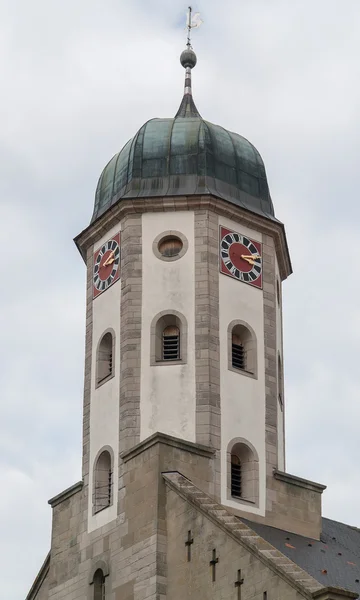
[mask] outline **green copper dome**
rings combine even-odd
[[[268,218],[274,219],[274,210],[269,191],[264,164],[260,155],[254,146],[243,137],[202,119],[197,110],[191,94],[191,62],[184,52],[181,61],[186,63],[185,93],[176,117],[167,119],[156,118],[145,123],[131,140],[110,161],[102,172],[97,188],[92,222],[104,213],[107,209],[123,199],[146,198],[161,196],[205,195],[210,194]],[[196,57],[191,61],[196,63]]]

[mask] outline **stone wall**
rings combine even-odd
[[[172,600],[182,600],[186,598],[233,600],[237,598],[257,600],[264,600],[264,592],[270,600],[293,600],[305,597],[275,574],[258,559],[217,527],[207,518],[184,500],[175,491],[167,490],[167,513],[169,517],[167,521],[168,563],[168,578],[167,597]],[[187,548],[185,544],[189,530],[194,541],[191,547],[191,562],[187,561]],[[216,578],[214,582],[211,563],[214,549],[218,562],[215,568]],[[239,570],[241,570],[240,580],[244,579],[241,588],[241,596],[237,595],[236,581],[238,581]]]
[[[155,435],[123,454],[121,486],[119,493],[119,514],[117,519],[91,533],[87,533],[86,514],[87,489],[79,483],[51,500],[53,508],[53,521],[49,578],[49,593],[41,589],[41,600],[83,599],[92,598],[92,577],[97,568],[101,567],[106,574],[106,592],[113,600],[154,600],[165,594],[166,561],[166,528],[165,485],[161,473],[178,469],[189,476],[208,493],[214,493],[213,451],[203,446],[186,442],[160,434]]]

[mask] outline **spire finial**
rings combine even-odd
[[[201,117],[196,107],[192,97],[191,78],[191,71],[195,66],[197,62],[197,58],[191,44],[191,29],[199,27],[202,22],[199,13],[192,14],[192,9],[189,5],[187,16],[187,48],[182,53],[180,57],[180,61],[185,70],[185,78],[184,95],[180,106],[175,118],[182,117]]]
[[[188,7],[187,22],[187,31],[188,29],[187,38],[187,48],[190,49],[191,49],[191,31],[192,11],[192,7],[190,6]]]

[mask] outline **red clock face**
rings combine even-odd
[[[260,288],[262,288],[262,248],[261,243],[253,240],[244,235],[230,230],[221,226],[220,229],[220,271],[225,274],[250,285]]]
[[[120,233],[119,233],[106,242],[94,253],[93,268],[93,296],[94,298],[101,294],[120,278]]]

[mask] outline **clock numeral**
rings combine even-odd
[[[232,274],[236,276],[238,276],[235,274],[240,272],[239,271],[233,264],[229,269]]]
[[[249,249],[252,254],[257,254],[258,252],[255,246],[250,242],[249,245]]]
[[[260,274],[261,271],[261,267],[259,265],[255,265],[254,264],[253,269],[256,273]]]

